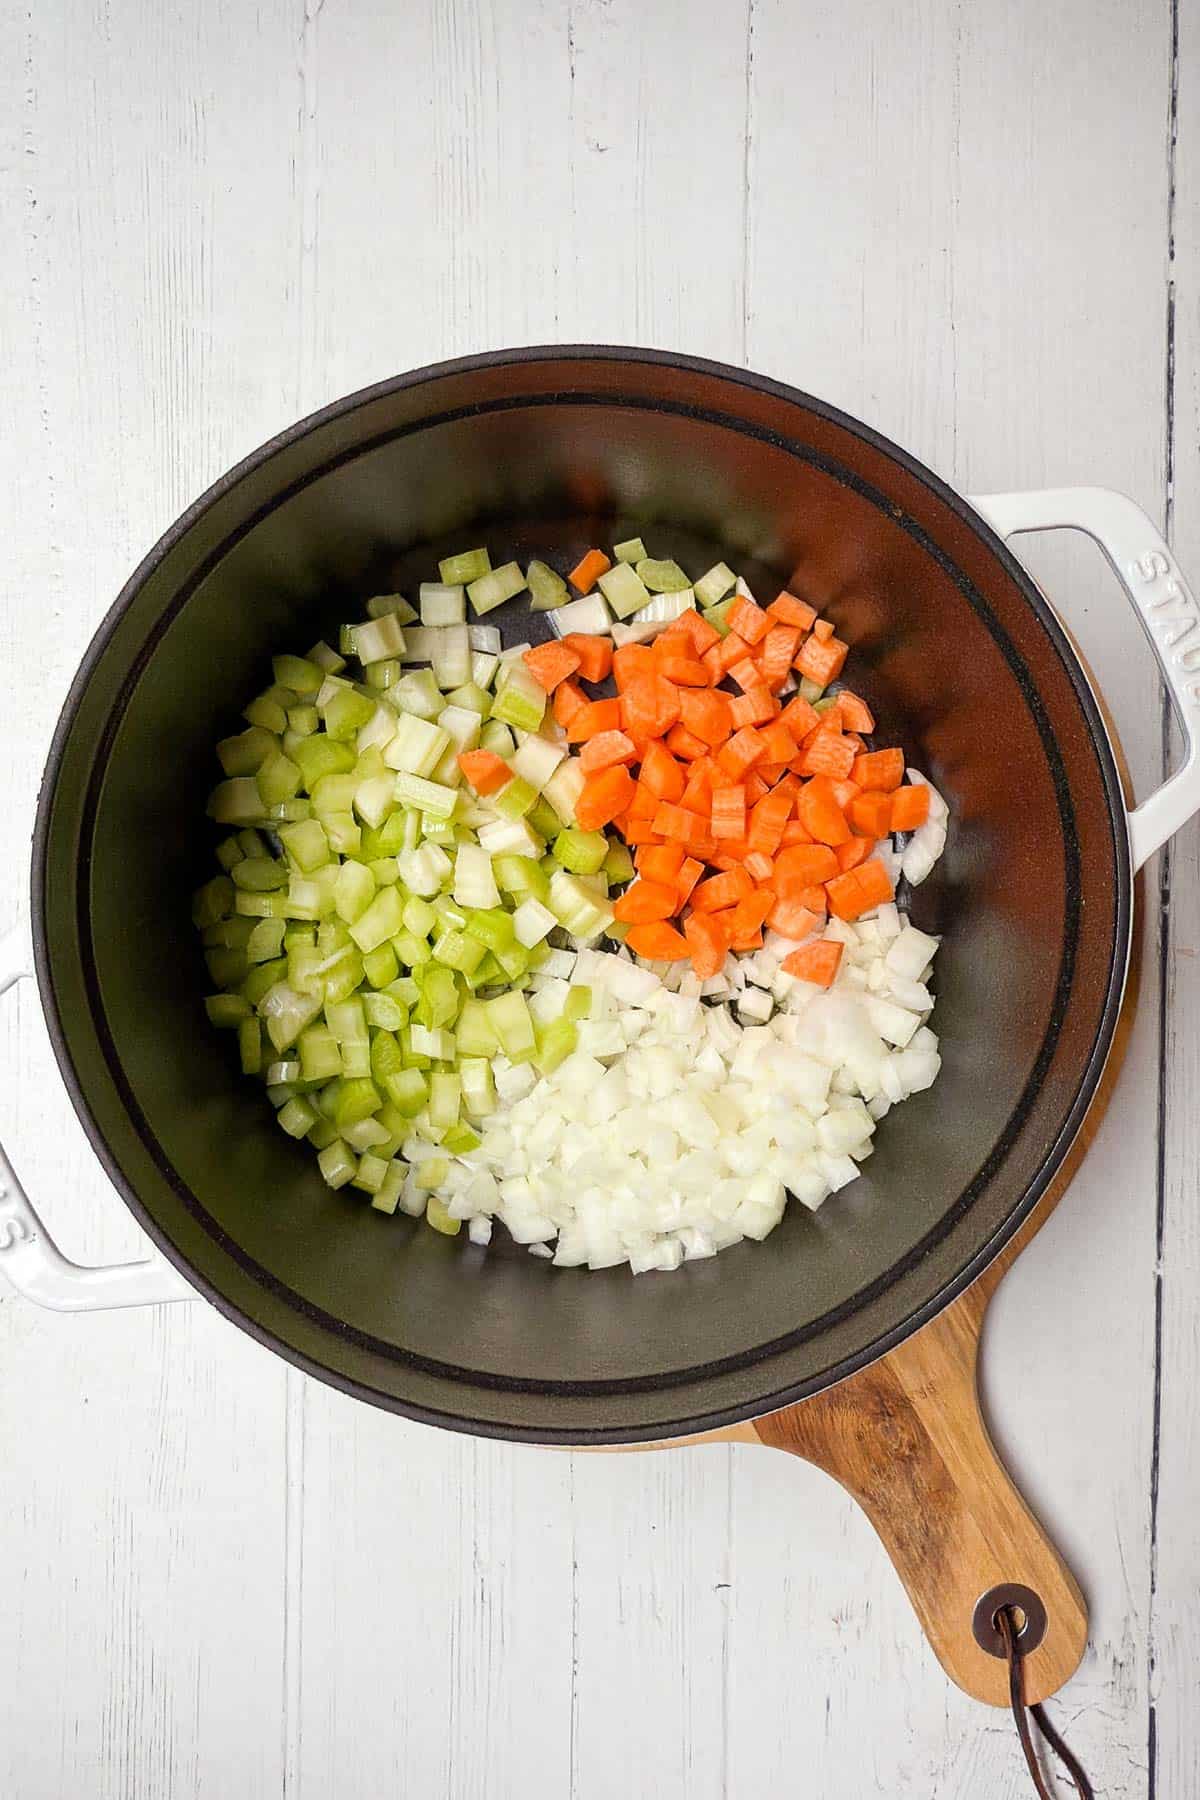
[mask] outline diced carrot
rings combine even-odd
[[[681,960],[689,955],[690,947],[684,936],[672,926],[663,921],[633,925],[626,936],[626,944],[638,955],[653,961],[670,961]]]
[[[668,733],[665,741],[671,752],[688,762],[708,755],[708,746],[681,724],[677,724]]]
[[[805,889],[799,897],[800,904],[817,916],[823,916],[828,910],[828,899],[823,884],[814,884],[812,887]]]
[[[833,849],[823,844],[812,844],[781,848],[776,857],[773,884],[778,896],[797,900],[805,887],[826,882],[839,873],[837,857]]]
[[[771,622],[764,611],[752,600],[743,595],[738,595],[726,613],[726,621],[732,630],[752,645],[759,644],[770,628]]]
[[[675,843],[656,846],[644,846],[637,851],[634,860],[639,873],[649,881],[671,884],[676,883],[684,861],[684,852],[681,844]]]
[[[522,653],[522,659],[540,686],[547,692],[552,692],[559,684],[577,671],[581,665],[581,658],[565,642],[555,639],[533,646]]]
[[[740,948],[738,937],[758,930],[774,908],[776,901],[774,893],[765,888],[760,888],[737,903],[730,922],[733,933],[733,948]]]
[[[843,689],[837,696],[836,704],[846,731],[870,735],[875,729],[874,717],[866,703],[858,696],[847,690]]]
[[[634,846],[653,845],[661,843],[661,835],[654,830],[653,821],[645,818],[628,818],[620,825],[620,832],[627,845]]]
[[[665,736],[681,715],[681,692],[656,672],[648,675],[639,675],[630,680],[622,691],[620,704],[625,728],[630,735],[648,738]]]
[[[600,829],[629,807],[635,796],[635,784],[627,769],[616,765],[590,777],[586,782],[575,804],[576,823],[581,830],[590,831]]]
[[[841,918],[849,921],[893,898],[893,887],[891,879],[879,858],[871,858],[857,867],[825,884],[830,910]]]
[[[826,775],[838,780],[848,777],[855,763],[854,747],[841,734],[830,731],[819,731],[811,735],[797,762],[797,772],[807,776]]]
[[[823,641],[815,634],[807,639],[796,658],[794,666],[799,672],[823,687],[836,678],[844,666],[849,649],[849,645],[830,635],[827,641]]]
[[[741,785],[741,781],[722,766],[712,752],[706,750],[705,758],[699,759],[708,770],[713,790],[737,785]]]
[[[875,847],[874,838],[853,836],[848,841],[837,848],[836,855],[839,872],[844,873],[859,866],[871,855]]]
[[[891,830],[892,795],[875,790],[858,794],[850,803],[846,813],[855,831],[874,840],[880,839]]]
[[[786,789],[776,787],[758,801],[754,808],[747,836],[753,851],[773,856],[780,846],[793,803],[792,794]]]
[[[756,766],[754,772],[766,785],[768,789],[772,789],[781,778],[790,772],[788,763],[767,761],[765,754],[763,759]]]
[[[579,656],[581,677],[590,682],[601,682],[611,674],[614,647],[611,639],[606,636],[581,633],[569,633],[561,640]]]
[[[694,655],[701,659],[713,647],[721,642],[721,634],[692,607],[683,613],[678,622],[687,632],[691,641]]]
[[[904,772],[904,754],[900,748],[890,748],[864,754],[856,757],[852,770],[853,778],[862,790],[892,792],[900,786]]]
[[[553,716],[558,724],[566,728],[571,718],[589,703],[588,698],[575,682],[569,679],[559,685],[554,694],[552,705]]]
[[[650,742],[641,763],[639,778],[641,785],[660,798],[670,801],[678,801],[683,791],[684,783],[683,772],[671,754],[660,742]]]
[[[701,913],[716,911],[724,907],[735,905],[754,891],[753,880],[740,865],[734,870],[710,878],[697,886],[691,895],[691,903],[694,910]]]
[[[694,912],[689,915],[684,924],[684,933],[694,972],[702,980],[708,979],[720,972],[728,946],[724,930],[710,919]]]
[[[831,622],[822,618],[817,618],[812,628],[814,636],[818,642],[827,642],[833,637],[833,626]]]
[[[653,819],[659,804],[659,798],[640,781],[636,785],[634,797],[628,808],[628,816],[632,819]]]
[[[655,668],[655,658],[651,646],[640,644],[627,644],[614,651],[612,661],[612,673],[618,692],[623,692],[628,683],[637,676],[653,674]]]
[[[706,688],[710,685],[708,669],[698,660],[683,656],[667,656],[659,659],[659,671],[664,677],[677,685]]]
[[[753,850],[745,857],[745,868],[757,884],[769,884],[774,870],[774,858],[761,850]]]
[[[816,610],[806,602],[798,598],[785,589],[777,597],[766,609],[768,615],[780,622],[806,631],[810,630],[817,617]]]
[[[744,693],[755,687],[763,685],[762,678],[757,665],[749,656],[730,667],[727,671],[729,678],[735,682]]]
[[[677,691],[679,711],[682,722],[687,729],[706,744],[714,747],[724,742],[731,732],[730,705],[726,697],[709,689],[695,690],[685,688]]]
[[[567,723],[566,728],[569,743],[581,742],[606,732],[622,730],[621,703],[614,698],[586,702],[584,706],[572,714]]]
[[[844,813],[853,799],[857,797],[861,790],[857,782],[852,779],[840,780],[833,779],[830,784],[834,799]]]
[[[787,725],[780,719],[776,719],[764,728],[763,734],[765,746],[764,762],[786,765],[792,761],[796,754],[795,740]]]
[[[823,939],[811,944],[803,945],[790,953],[780,965],[787,974],[823,988],[831,987],[839,968],[844,948],[841,942]]]
[[[926,822],[929,815],[930,800],[929,789],[921,783],[899,787],[891,794],[889,829],[893,831],[913,831]]]
[[[744,837],[720,841],[717,853],[710,859],[714,866],[722,870],[727,870],[742,864],[750,853],[749,841]]]
[[[596,773],[618,764],[628,764],[634,761],[636,756],[635,745],[627,735],[620,731],[609,731],[601,733],[585,742],[579,756],[580,765],[586,774]]]
[[[807,735],[819,725],[821,715],[817,714],[814,707],[800,695],[796,695],[783,710],[780,721],[786,725],[798,744],[804,741]]]
[[[763,682],[772,691],[776,691],[786,680],[800,641],[800,631],[785,625],[776,625],[769,630],[759,649],[758,662]]]
[[[768,916],[768,922],[772,929],[795,942],[802,940],[821,923],[824,917],[824,908],[819,912],[809,908],[797,901],[777,898],[774,908]]]
[[[465,779],[478,794],[487,795],[497,791],[512,779],[512,770],[506,762],[492,752],[477,749],[460,753],[456,759]]]
[[[765,746],[762,734],[749,725],[738,731],[717,753],[717,761],[722,768],[736,779],[740,779],[756,760],[760,760],[764,753]]]
[[[762,799],[770,790],[769,784],[760,771],[760,765],[748,771],[744,779],[748,804],[753,805]]]
[[[682,863],[676,883],[679,907],[682,907],[689,899],[693,890],[703,873],[704,864],[695,858],[688,857]]]
[[[841,809],[836,800],[829,778],[817,775],[807,783],[796,798],[796,815],[817,842],[833,846],[845,842],[851,834]]]
[[[568,578],[571,583],[582,595],[591,591],[600,575],[606,573],[612,566],[610,558],[600,549],[594,548],[588,551],[570,572]]]
[[[755,725],[767,722],[777,715],[780,706],[767,687],[760,683],[729,702],[729,716],[735,730],[747,725]]]
[[[677,910],[677,896],[673,883],[665,884],[643,879],[634,882],[613,904],[613,915],[619,921],[630,924],[642,924],[671,918]]]
[[[720,657],[722,670],[726,672],[736,663],[750,655],[753,646],[734,628],[729,631],[716,648]]]
[[[724,677],[724,669],[721,657],[721,645],[723,641],[718,637],[718,642],[703,653],[700,659],[708,674],[709,685],[717,686]]]
[[[654,830],[660,838],[680,842],[686,847],[694,847],[708,839],[707,820],[681,806],[664,801],[659,804],[653,820]]]
[[[711,811],[711,806],[713,790],[710,767],[706,756],[691,763],[681,802],[686,809],[708,815]]]
[[[813,840],[805,825],[797,819],[790,819],[784,827],[781,843],[785,847],[800,844],[811,843]]]
[[[866,753],[867,747],[865,740],[858,732],[846,731],[843,735],[845,741],[853,747],[856,755]]]
[[[692,650],[691,633],[681,616],[664,626],[651,643],[657,660],[663,655],[690,655]]]
[[[746,823],[745,788],[739,784],[712,791],[711,804],[712,836],[718,840],[741,838],[745,833]]]

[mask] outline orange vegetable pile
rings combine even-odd
[[[743,595],[728,609],[726,637],[691,609],[651,642],[614,649],[608,638],[574,635],[527,650],[523,658],[539,684],[553,695],[553,714],[578,752],[586,780],[575,810],[580,829],[614,828],[633,849],[638,877],[614,903],[615,917],[629,927],[625,942],[651,961],[689,959],[701,980],[718,974],[728,952],[760,947],[764,925],[795,941],[807,939],[831,914],[850,921],[893,897],[892,879],[874,851],[879,838],[923,824],[930,800],[923,786],[903,786],[904,760],[901,749],[868,750],[874,719],[863,700],[844,690],[820,713],[801,696],[779,697],[793,670],[824,687],[840,676],[849,649],[808,604],[784,590],[765,610]],[[788,972],[827,987],[836,974],[842,946],[822,939],[800,945],[782,964]],[[616,697],[592,698],[581,684],[603,682],[612,674]],[[592,551],[572,576],[601,571]]]

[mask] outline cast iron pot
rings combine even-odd
[[[1196,613],[1161,534],[1130,501],[1094,489],[968,501],[868,427],[782,384],[717,364],[649,351],[570,347],[512,351],[435,365],[357,393],[289,429],[225,476],[177,522],[133,575],[97,634],[67,699],[47,764],[32,853],[32,939],[40,997],[70,1094],[101,1161],[167,1261],[82,1271],[57,1254],[7,1164],[0,1165],[0,1267],[32,1298],[68,1309],[205,1295],[246,1330],[302,1368],[357,1397],[436,1425],[533,1442],[597,1445],[678,1437],[747,1419],[810,1397],[884,1355],[959,1295],[1020,1226],[1062,1162],[1101,1075],[1117,1018],[1130,948],[1132,872],[1200,803],[1200,769],[1190,730],[1200,692],[1185,642]],[[449,549],[486,540],[495,559],[565,556],[636,533],[695,569],[728,555],[764,595],[785,584],[818,605],[853,647],[857,681],[878,713],[882,741],[900,741],[948,799],[953,821],[943,864],[916,896],[915,921],[941,935],[936,1022],[945,1064],[937,1085],[888,1116],[861,1178],[814,1215],[795,1205],[764,1245],[746,1243],[668,1277],[558,1270],[505,1242],[485,1252],[323,1186],[308,1150],[285,1137],[203,1017],[204,969],[188,919],[189,893],[211,870],[212,835],[202,820],[216,740],[230,731],[272,653],[328,635],[372,593],[413,587]],[[1064,525],[1099,540],[1154,642],[1188,737],[1187,764],[1152,800],[1128,816],[1112,748],[1083,668],[1048,605],[1003,541],[1015,531]],[[491,617],[510,641],[545,629],[516,600]]]

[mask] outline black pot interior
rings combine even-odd
[[[446,366],[361,395],[275,441],[199,504],[138,571],[95,643],[63,717],[43,797],[34,873],[43,995],[74,1096],[109,1170],[152,1233],[226,1311],[304,1366],[378,1403],[453,1425],[535,1439],[631,1438],[711,1424],[811,1392],[883,1349],[947,1299],[1018,1224],[1068,1143],[1104,1060],[1128,943],[1129,875],[1116,769],[1077,663],[1030,584],[961,504],[902,454],[814,401],[714,366],[633,354],[556,351]],[[887,1117],[861,1179],[813,1215],[794,1205],[777,1233],[666,1277],[556,1270],[507,1243],[484,1252],[322,1185],[309,1150],[287,1139],[202,1013],[205,973],[187,915],[190,890],[210,872],[213,837],[202,808],[217,771],[211,748],[261,684],[270,654],[329,635],[373,593],[433,577],[437,555],[486,540],[495,559],[539,555],[564,567],[589,545],[636,532],[696,573],[726,555],[767,598],[783,583],[824,609],[854,646],[853,681],[877,707],[882,741],[901,741],[949,800],[954,819],[944,863],[915,899],[916,922],[946,937],[937,968],[940,1082]],[[510,642],[540,631],[518,599],[490,617]]]

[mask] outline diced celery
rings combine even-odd
[[[471,649],[466,624],[455,624],[427,631],[429,653],[433,674],[441,690],[449,690],[460,686],[471,678]]]
[[[639,535],[613,546],[613,557],[615,562],[622,563],[638,564],[645,559],[647,554],[645,545]]]
[[[401,665],[398,660],[389,658],[369,665],[364,671],[364,680],[367,686],[381,692],[391,688],[401,677]]]
[[[312,736],[296,747],[294,759],[300,769],[304,786],[311,796],[320,780],[326,776],[348,772],[354,767],[355,755],[349,744],[335,741],[323,733]]]
[[[428,1224],[441,1234],[452,1237],[458,1235],[462,1227],[462,1221],[451,1214],[432,1192],[427,1204],[425,1215]],[[415,1177],[417,1186],[432,1188],[445,1180],[448,1173],[448,1162],[444,1159],[431,1159],[421,1166],[419,1177]]]
[[[465,588],[461,582],[452,584],[427,582],[421,584],[419,593],[421,622],[425,627],[441,627],[466,621]]]
[[[549,878],[534,858],[522,855],[500,855],[493,860],[493,867],[499,887],[513,896],[530,896],[545,904],[549,894]]]
[[[258,1004],[258,1010],[266,1025],[268,1035],[277,1053],[289,1048],[320,1011],[321,1001],[317,997],[298,994],[281,980],[272,985],[263,995]],[[265,969],[273,965],[261,965]]]
[[[433,954],[435,959],[450,968],[468,974],[476,969],[486,953],[485,946],[464,932],[452,929],[445,933],[434,943]]]
[[[335,892],[335,905],[338,915],[349,925],[355,924],[365,913],[376,893],[376,882],[369,869],[363,864],[349,860],[342,863],[338,874]],[[385,931],[383,938],[392,935]],[[378,948],[378,944],[369,947]]]
[[[231,835],[219,843],[216,849],[216,856],[224,871],[228,873],[237,861],[242,859],[243,853],[235,835]]]
[[[573,827],[560,831],[552,846],[552,856],[562,867],[577,875],[595,874],[602,867],[609,850],[608,840],[602,831],[586,832]]]
[[[401,1115],[407,1118],[415,1117],[425,1108],[429,1091],[427,1079],[419,1069],[410,1067],[388,1076],[384,1084],[389,1101]]]
[[[432,720],[442,710],[445,702],[431,669],[410,670],[388,692],[388,701],[401,713]]]
[[[495,1111],[496,1097],[491,1067],[486,1055],[472,1056],[463,1055],[459,1068],[464,1106],[468,1113],[478,1118]]]
[[[395,786],[397,801],[436,818],[449,819],[454,812],[457,798],[455,790],[422,778],[414,774],[402,771],[396,775]]]
[[[536,1049],[536,1040],[533,1022],[523,993],[510,991],[486,1002],[487,1012],[498,1041],[506,1056],[514,1063],[530,1060]]]
[[[563,1016],[544,1027],[538,1035],[536,1066],[542,1075],[549,1075],[570,1055],[576,1050],[578,1043],[577,1025]]]
[[[272,918],[259,920],[253,927],[245,945],[245,951],[248,963],[254,965],[277,959],[281,954],[286,926],[285,920]]]
[[[210,1024],[221,1029],[236,1029],[251,1013],[250,1003],[240,995],[228,993],[220,993],[206,997],[205,1006]]]
[[[710,609],[723,599],[735,586],[736,578],[733,571],[723,562],[719,562],[706,572],[693,586],[698,605]]]
[[[277,1114],[277,1122],[287,1135],[299,1139],[306,1136],[319,1119],[318,1113],[304,1097],[297,1095],[288,1101]]]
[[[599,586],[612,611],[618,618],[623,619],[638,611],[650,601],[650,595],[635,568],[628,564],[619,562],[599,577]]]
[[[588,938],[600,932],[612,917],[612,909],[583,884],[580,878],[564,869],[551,876],[548,905],[564,928],[577,937]]]
[[[386,887],[379,892],[363,914],[350,925],[351,934],[360,952],[366,953],[379,947],[385,940],[396,937],[402,928],[403,904],[397,887]]]
[[[273,806],[294,796],[301,785],[302,775],[299,766],[280,752],[274,752],[268,757],[259,770],[255,779],[263,806]]]
[[[618,884],[630,881],[635,873],[633,857],[625,844],[614,840],[609,845],[605,858],[601,866],[611,883]]]
[[[473,910],[466,915],[465,929],[489,949],[493,951],[510,946],[515,940],[514,916],[499,905],[498,894],[496,904],[486,909]]]
[[[584,1020],[590,1016],[592,1005],[592,989],[586,985],[572,985],[563,1006],[562,1018],[572,1021]]]
[[[399,593],[375,596],[368,600],[364,609],[370,619],[379,619],[393,613],[402,625],[415,621],[418,615],[409,602]]]
[[[411,968],[418,968],[432,959],[432,950],[425,938],[403,931],[393,936],[393,943],[395,952],[401,963]]]
[[[813,705],[824,695],[824,685],[816,682],[807,676],[802,676],[799,685],[799,696]]]
[[[298,1045],[301,1070],[304,1079],[308,1081],[321,1081],[343,1075],[343,1066],[341,1052],[333,1034],[327,1026],[314,1024],[308,1027],[300,1034]]]
[[[537,790],[526,780],[517,775],[503,787],[492,799],[492,805],[501,816],[513,820],[523,818],[534,806],[538,798]]]
[[[408,1011],[389,994],[373,992],[363,995],[363,1006],[370,1027],[394,1031],[402,1029],[408,1022]]]
[[[476,615],[483,615],[524,590],[527,584],[525,576],[516,562],[510,562],[467,583],[467,592]]]
[[[537,900],[528,898],[519,905],[512,917],[516,938],[522,946],[529,948],[543,940],[558,922],[554,914]]]
[[[195,892],[192,905],[192,923],[199,929],[218,922],[231,912],[235,898],[235,885],[228,875],[221,875],[213,878]]]
[[[271,962],[262,964],[250,969],[241,983],[239,991],[251,1006],[258,1006],[268,991],[278,983],[286,980],[288,973],[288,962],[285,957]]]
[[[507,760],[515,753],[516,746],[512,731],[504,722],[493,717],[488,720],[481,729],[479,746],[498,756],[503,760]]]
[[[556,770],[543,789],[543,797],[552,807],[563,825],[574,825],[575,807],[587,778],[577,758],[569,756]]]
[[[207,812],[217,823],[226,825],[251,824],[263,818],[264,804],[255,777],[238,777],[219,783],[209,796]]]
[[[252,727],[241,733],[222,740],[217,744],[217,755],[226,777],[254,775],[269,755],[278,748],[275,735],[261,727]]]
[[[472,680],[466,684],[454,690],[447,697],[453,707],[461,711],[468,711],[477,714],[476,735],[480,727],[479,722],[489,715],[491,707],[491,697],[479,682],[473,667]],[[473,653],[473,665],[476,658]]]
[[[285,654],[273,657],[272,666],[275,684],[288,688],[301,697],[311,696],[318,692],[324,681],[326,672],[315,662],[292,655]]]
[[[376,702],[350,688],[341,688],[333,696],[324,710],[325,731],[331,740],[345,741],[354,737],[374,717]]]
[[[246,977],[248,966],[248,960],[244,949],[215,947],[205,952],[205,963],[212,981],[219,989],[235,986]]]
[[[456,1040],[454,1034],[442,1028],[430,1028],[414,1023],[407,1028],[412,1054],[418,1057],[428,1058],[434,1061],[452,1062],[455,1056]]]
[[[306,660],[315,664],[322,669],[325,674],[336,674],[345,667],[345,660],[323,640],[319,640],[307,654]]]
[[[485,1002],[470,997],[463,1004],[456,1026],[456,1040],[460,1056],[487,1057],[495,1054],[499,1046]]]
[[[493,950],[491,954],[507,979],[511,982],[518,982],[527,972],[529,964],[528,953],[524,947],[514,939],[513,943],[505,947]]]
[[[392,886],[398,883],[399,879],[398,861],[394,856],[369,860],[366,864],[378,887]]]
[[[444,1148],[455,1155],[462,1155],[479,1147],[481,1140],[478,1134],[461,1121],[447,1129],[443,1142]]]
[[[243,859],[233,868],[232,877],[235,888],[250,892],[263,893],[278,890],[287,886],[289,877],[286,864],[271,857],[248,857]]]
[[[458,846],[455,857],[453,895],[456,903],[466,909],[485,910],[499,906],[500,898],[493,871],[491,858],[487,851],[477,844],[464,843]]]
[[[297,879],[293,876],[289,882],[288,894],[280,892],[268,893],[252,893],[239,890],[235,897],[235,912],[245,918],[270,918],[291,916],[293,909],[291,895],[292,883]]]
[[[317,1160],[322,1175],[327,1185],[336,1190],[352,1181],[357,1170],[357,1160],[341,1139],[336,1138],[329,1145],[320,1151]]]
[[[381,1097],[370,1078],[345,1079],[341,1082],[333,1102],[331,1117],[334,1124],[339,1128],[355,1123],[377,1112],[381,1103]]]
[[[522,661],[506,664],[509,673],[502,688],[493,702],[491,718],[534,733],[541,723],[546,710],[547,694]]]
[[[287,725],[286,712],[279,700],[268,693],[264,693],[251,702],[243,711],[243,716],[252,727],[257,727],[278,736],[283,733]]]
[[[388,1170],[388,1162],[368,1150],[360,1158],[357,1170],[352,1180],[352,1185],[374,1196],[378,1193],[382,1186]]]
[[[434,1072],[430,1078],[429,1116],[431,1123],[447,1130],[458,1122],[461,1109],[461,1080],[457,1074]]]
[[[567,753],[565,745],[554,743],[536,734],[531,734],[525,737],[510,760],[510,765],[514,775],[522,778],[540,792],[553,775]]]
[[[405,636],[398,614],[394,610],[353,628],[354,651],[363,666],[402,656],[406,647]]]
[[[566,600],[568,592],[566,583],[557,573],[542,561],[534,560],[527,567],[526,582],[531,594],[530,610],[545,611],[558,607]]]
[[[421,994],[416,1007],[416,1020],[424,1027],[434,1030],[453,1021],[458,1013],[460,1002],[459,989],[449,965],[424,967],[418,977]],[[436,1054],[430,1050],[425,1050],[426,1054]]]
[[[545,798],[540,795],[527,815],[527,822],[532,830],[544,839],[553,839],[558,833],[561,827],[561,823],[555,810]]]
[[[670,559],[656,560],[647,558],[637,562],[636,571],[646,588],[653,593],[671,593],[690,589],[692,584],[687,576],[677,563]]]
[[[448,585],[465,584],[476,580],[487,574],[492,569],[487,547],[480,547],[466,552],[461,552],[439,561],[439,575],[442,583]]]
[[[363,956],[364,976],[374,989],[381,989],[386,987],[395,980],[398,973],[398,965],[395,952],[390,942],[385,942]]]

